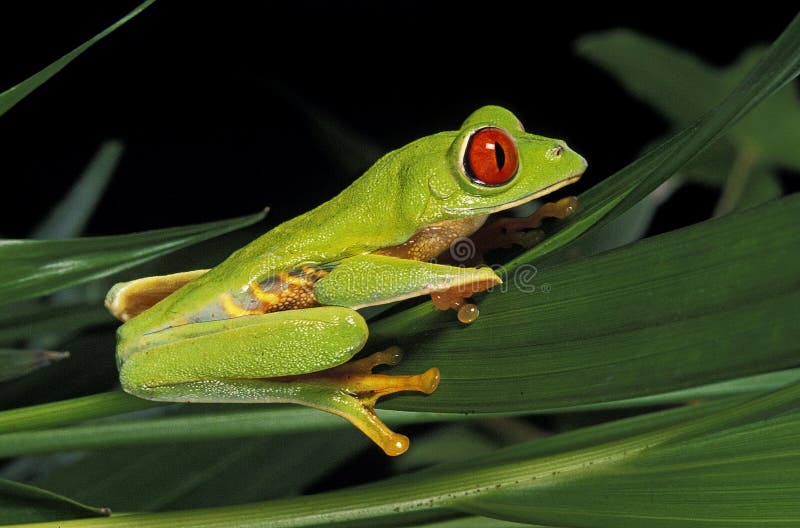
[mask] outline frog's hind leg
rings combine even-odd
[[[140,339],[136,353],[119,356],[121,378],[127,391],[143,398],[162,401],[219,403],[261,403],[278,402],[302,404],[344,417],[360,429],[389,455],[399,455],[408,448],[408,439],[388,428],[375,414],[374,407],[379,398],[399,391],[434,392],[439,380],[439,370],[433,368],[419,375],[399,376],[372,373],[372,369],[380,365],[395,365],[401,360],[399,349],[394,347],[351,362],[346,362],[364,346],[368,332],[365,320],[355,311],[344,307],[326,306],[185,325],[150,334]],[[195,344],[202,333],[203,347]]]
[[[311,374],[262,379],[224,379],[185,383],[169,386],[147,388],[147,398],[166,401],[253,403],[295,403],[319,409],[345,418],[362,431],[388,455],[395,456],[404,453],[409,447],[409,438],[393,431],[376,416],[374,408],[379,398],[396,392],[413,391],[430,394],[437,388],[440,377],[438,368],[432,368],[421,374],[396,376],[371,373],[373,368],[380,365],[393,365],[399,362],[401,355],[396,346],[361,359]],[[209,389],[216,395],[209,398]]]

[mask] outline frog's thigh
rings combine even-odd
[[[170,330],[167,337],[161,332],[144,337],[140,346],[147,347],[128,357],[119,368],[126,390],[146,399],[165,401],[221,403],[258,403],[281,402],[302,404],[335,414],[350,421],[390,455],[399,455],[408,449],[408,438],[388,428],[375,414],[374,406],[379,397],[402,391],[433,392],[439,383],[439,370],[432,368],[421,374],[409,376],[392,376],[370,373],[373,367],[383,364],[396,364],[400,358],[399,350],[394,347],[350,363],[341,364],[362,348],[367,336],[366,323],[356,311],[340,307],[321,307],[240,318],[233,327],[226,321],[188,325]],[[202,345],[193,344],[192,333],[204,332]],[[292,363],[300,365],[293,370],[305,373],[290,373]],[[258,331],[265,332],[259,340]],[[183,336],[174,335],[179,329]]]
[[[184,325],[138,337],[136,344],[126,347],[128,354],[118,356],[121,381],[129,390],[142,397],[151,398],[153,388],[195,381],[204,383],[213,379],[243,379],[268,378],[317,372],[344,363],[362,348],[368,336],[368,328],[362,316],[353,310],[341,307],[317,307]],[[221,401],[211,396],[213,390],[210,386],[207,401]]]
[[[329,274],[318,281],[314,287],[314,293],[318,301],[327,305],[337,305],[358,308],[400,300],[433,292],[461,288],[468,292],[476,291],[476,285],[485,285],[482,289],[499,284],[502,280],[489,268],[468,268],[423,262],[376,254],[368,254],[347,258]]]

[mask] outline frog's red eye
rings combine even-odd
[[[507,132],[495,127],[488,127],[477,130],[471,137],[466,149],[464,164],[467,174],[477,183],[493,186],[505,184],[516,174],[519,164],[517,147],[513,139]]]

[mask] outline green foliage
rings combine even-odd
[[[39,239],[60,239],[80,236],[92,212],[102,196],[103,192],[110,181],[114,171],[122,155],[124,148],[120,141],[110,140],[103,143],[96,154],[71,190],[32,233],[32,238]]]
[[[754,48],[744,53],[738,62],[725,68],[717,68],[704,63],[695,56],[646,36],[627,30],[615,30],[583,37],[576,43],[578,52],[614,75],[624,87],[641,100],[651,105],[670,122],[674,130],[687,126],[707,109],[719,103],[756,64],[764,52],[764,48]],[[793,84],[784,87],[742,119],[720,143],[707,151],[681,170],[681,174],[689,180],[725,189],[717,208],[718,215],[738,207],[748,207],[779,196],[781,191],[776,172],[781,168],[800,170],[800,151],[797,147],[797,138],[800,134],[800,96]]]
[[[35,74],[0,94],[0,117],[36,89],[56,74],[85,51],[140,13],[156,0],[146,0],[121,19]]]
[[[436,364],[442,370],[442,385],[431,397],[402,396],[386,404],[392,408],[455,412],[539,411],[642,396],[795,365],[797,361],[795,342],[800,336],[794,317],[800,308],[797,271],[785,262],[800,262],[800,245],[796,243],[796,220],[800,215],[800,196],[791,196],[769,205],[644,240],[607,253],[566,263],[531,268],[520,265],[506,279],[507,291],[491,293],[479,301],[483,315],[466,329],[452,325],[450,318],[427,305],[379,321],[371,327],[373,339],[395,341],[409,353],[397,370],[410,373]],[[568,321],[581,321],[580,325],[564,324]]]
[[[394,426],[458,421],[415,435],[418,450],[392,466],[397,475],[366,485],[301,496],[329,471],[341,470],[367,443],[341,419],[305,408],[164,405],[140,400],[116,391],[64,399],[113,380],[113,331],[98,301],[40,298],[259,221],[264,215],[122,236],[0,242],[0,347],[0,377],[21,379],[0,385],[0,402],[18,407],[0,412],[0,456],[14,458],[3,473],[27,484],[0,480],[0,524],[76,520],[69,526],[414,526],[425,528],[544,526],[641,526],[670,527],[800,525],[800,449],[800,370],[797,359],[800,249],[795,236],[800,200],[797,194],[602,253],[587,255],[585,242],[628,213],[676,172],[731,189],[720,213],[745,206],[741,185],[771,180],[776,167],[798,167],[797,152],[786,147],[797,137],[797,94],[787,85],[800,71],[800,17],[770,49],[721,72],[658,42],[625,32],[588,37],[578,45],[581,52],[616,72],[630,89],[664,113],[676,133],[582,195],[578,214],[554,227],[545,241],[505,266],[505,287],[479,298],[482,314],[475,324],[462,328],[425,302],[373,321],[370,347],[399,342],[407,357],[392,373],[415,372],[436,364],[443,372],[442,385],[431,397],[403,396],[387,401],[382,416]],[[77,235],[97,200],[120,152],[111,150],[82,179],[38,234],[50,238]],[[629,409],[699,399],[697,403],[543,437],[520,415],[548,412],[565,419],[587,409]],[[62,59],[0,96],[0,114],[105,35],[150,4],[151,0]],[[74,358],[43,369],[36,351],[18,348],[44,336],[69,345]],[[310,111],[308,117],[346,139],[355,137],[328,115]],[[779,195],[779,188],[765,184],[748,206]],[[133,513],[95,519],[108,512],[85,506],[75,500]],[[69,387],[54,386],[55,374],[72,381]],[[53,401],[24,407],[44,394]],[[715,176],[724,163],[730,164],[724,178]]]
[[[129,235],[44,241],[32,240],[0,240],[0,260],[5,264],[0,271],[0,304],[38,297],[72,286],[112,274],[185,247],[251,224],[261,220],[265,213],[260,213],[230,220],[143,232]]]
[[[36,522],[55,520],[73,519],[91,516],[107,515],[111,512],[105,509],[90,507],[63,496],[31,486],[0,479],[0,524],[4,525],[13,523]]]

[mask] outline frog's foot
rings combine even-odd
[[[505,217],[485,226],[472,236],[475,245],[479,252],[483,253],[494,249],[511,247],[513,245],[519,245],[525,247],[532,247],[541,241],[544,237],[544,232],[538,229],[545,218],[552,218],[563,219],[574,213],[578,206],[578,197],[570,196],[554,202],[549,202],[544,204],[528,217],[516,218]]]
[[[203,269],[173,274],[141,278],[127,282],[115,284],[108,293],[105,300],[105,306],[116,318],[124,322],[129,320],[145,310],[151,307],[189,282],[206,273],[209,270]]]
[[[445,311],[451,309],[456,310],[458,319],[461,323],[468,324],[473,323],[478,317],[480,312],[476,304],[466,302],[472,295],[488,289],[496,285],[498,282],[479,281],[460,285],[441,291],[431,293],[431,299],[434,305],[440,310]]]
[[[392,456],[400,455],[408,449],[409,438],[391,430],[376,416],[374,406],[381,397],[398,392],[413,391],[430,394],[438,387],[441,372],[436,368],[431,368],[422,374],[392,376],[372,373],[372,369],[380,365],[397,365],[402,357],[399,347],[391,347],[383,351],[320,372],[294,377],[294,381],[299,381],[334,389],[333,396],[325,399],[326,404],[319,407],[345,418],[358,428],[383,449],[386,454]]]

